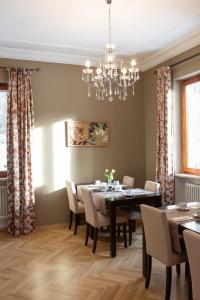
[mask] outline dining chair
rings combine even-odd
[[[187,262],[187,257],[185,253],[180,254],[173,252],[172,247],[170,234],[168,222],[167,217],[165,212],[156,208],[146,205],[140,205],[142,217],[144,232],[146,242],[147,264],[147,272],[146,276],[145,287],[148,288],[150,282],[152,263],[152,257],[156,259],[162,263],[166,266],[166,281],[165,300],[170,300],[171,287],[172,266],[178,265],[183,262]]]
[[[136,227],[136,221],[142,219],[140,211],[140,206],[136,207],[129,213],[129,222],[128,220],[129,228],[129,245],[133,244],[132,243],[132,235],[134,231],[135,233]],[[160,184],[156,182],[150,181],[146,181],[144,186],[144,190],[151,191],[149,192],[159,193],[160,189]]]
[[[133,177],[128,176],[124,176],[123,179],[123,180],[122,184],[127,185],[129,187],[133,188],[134,186],[135,178]]]
[[[191,278],[192,284],[192,288],[193,300],[200,300],[200,286],[199,282],[200,274],[200,261],[199,257],[200,245],[200,235],[197,233],[193,232],[189,230],[184,230],[183,234],[187,251],[190,269]]]
[[[68,196],[69,204],[70,217],[69,224],[69,229],[71,229],[73,220],[73,215],[75,218],[75,224],[74,231],[74,235],[76,235],[79,221],[79,216],[80,214],[84,214],[85,212],[84,204],[82,202],[78,201],[77,195],[74,183],[71,181],[66,181],[66,187]]]
[[[146,181],[145,184],[144,189],[148,191],[154,192],[155,193],[159,193],[160,189],[160,184],[156,182],[150,181]]]
[[[134,177],[126,176],[124,176],[123,179],[122,184],[127,186],[128,188],[132,188],[134,187],[135,179]],[[121,231],[120,227],[120,223],[117,228],[118,236],[120,236],[120,231]]]
[[[98,211],[95,205],[95,201],[93,191],[90,190],[86,188],[83,188],[82,191],[83,200],[85,207],[86,226],[86,230],[85,245],[87,245],[90,231],[90,228],[94,230],[94,235],[93,248],[92,252],[95,253],[96,249],[97,242],[98,236],[98,229],[99,229],[105,226],[109,226],[110,224],[110,219],[109,215],[105,215]],[[116,218],[116,224],[123,224],[124,247],[127,248],[127,242],[126,227],[127,217],[125,214],[121,214],[116,212],[117,213]]]

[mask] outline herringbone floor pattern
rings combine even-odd
[[[97,248],[96,255],[91,254],[91,240],[86,248],[84,244],[85,225],[79,226],[77,236],[73,236],[73,231],[68,230],[65,224],[61,224],[38,228],[36,232],[26,237],[22,237],[18,239],[9,236],[4,232],[0,232],[0,300],[7,300],[154,300],[163,299],[165,283],[164,267],[153,260],[153,268],[152,277],[149,290],[145,290],[143,278],[141,274],[141,235],[136,233],[133,240],[133,245],[127,249],[123,249],[123,242],[118,242],[117,250],[118,254],[116,258],[109,258],[109,243],[105,233],[99,237]],[[182,275],[177,277],[174,270],[173,278],[172,295],[171,300],[183,300],[187,299],[187,283],[182,269]]]

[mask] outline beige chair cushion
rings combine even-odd
[[[160,189],[160,184],[152,181],[146,181],[145,184],[144,189],[151,192],[159,193]],[[130,211],[129,219],[132,220],[140,220],[142,218],[141,215],[139,208],[134,209],[131,213]]]
[[[98,217],[98,228],[106,226],[109,226],[110,224],[110,219],[109,215],[106,216],[102,214],[102,213],[98,211],[97,213]],[[116,220],[116,224],[119,224],[126,223],[128,219],[127,220],[127,216],[121,212],[119,211],[121,210],[117,210]]]
[[[82,197],[84,204],[85,208],[85,212],[86,222],[92,225],[93,227],[98,228],[98,217],[97,210],[95,206],[93,193],[87,188],[82,188]]]
[[[85,212],[85,208],[83,203],[79,201],[78,202],[78,206],[77,213],[80,214]]]
[[[171,242],[168,222],[167,217],[165,212],[160,210],[156,208],[145,205],[140,205],[144,229],[146,241],[146,250],[149,255],[155,258],[167,266],[172,266],[180,263],[186,260],[185,256],[173,252]]]
[[[159,193],[160,189],[160,184],[156,182],[150,181],[146,181],[145,184],[144,188],[145,190],[157,193]]]
[[[145,190],[153,192],[158,193],[160,188],[160,184],[152,181],[146,181],[144,188]],[[142,218],[141,215],[139,207],[137,209],[137,207],[135,208],[131,211],[127,211],[127,212],[129,215],[129,220],[140,220]]]
[[[110,225],[110,219],[109,215],[104,215],[99,211],[97,209],[95,205],[94,196],[92,191],[86,188],[83,188],[82,191],[83,200],[85,208],[86,222],[96,228],[100,228],[101,227]],[[116,212],[116,224],[122,223],[126,223],[127,221],[128,220],[126,215],[122,213],[119,213],[118,209]]]
[[[190,266],[191,275],[192,281],[193,299],[195,300],[199,300],[200,298],[200,280],[199,282],[200,274],[200,234],[198,234],[188,230],[185,230],[183,234],[184,234],[184,237],[187,251],[188,255],[188,258]]]
[[[97,211],[98,224],[97,228],[103,227],[105,226],[109,226],[110,223],[109,216],[107,216],[103,215],[100,211]]]
[[[134,186],[135,179],[132,177],[128,176],[124,176],[123,179],[123,184],[133,188]]]
[[[129,220],[140,220],[142,218],[141,215],[139,207],[137,209],[137,207],[130,211],[130,209],[123,208],[122,210],[127,213]],[[157,193],[159,193],[160,188],[160,184],[152,181],[146,181],[145,184],[144,188],[145,190]],[[129,185],[133,183],[133,187],[134,185],[134,178],[128,176],[124,176],[123,184],[125,184]],[[131,181],[132,178],[132,183]]]
[[[78,201],[76,193],[76,191],[74,183],[71,181],[66,181],[66,187],[68,195],[69,202],[69,206],[70,210],[76,214],[84,213],[84,205]]]

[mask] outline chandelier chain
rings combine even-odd
[[[111,29],[111,6],[109,3],[109,44],[113,43],[112,42]]]

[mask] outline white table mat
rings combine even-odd
[[[166,210],[167,216],[169,222],[170,234],[171,238],[172,246],[173,251],[181,253],[181,248],[179,240],[178,228],[178,224],[190,222],[195,220],[195,218],[193,216],[196,210],[200,210],[200,203],[199,203],[193,202],[195,203],[189,203],[188,206],[189,210],[180,210],[176,209],[176,206],[172,206],[172,208],[168,210]]]
[[[99,192],[94,192],[95,206],[96,204],[97,209],[101,211],[102,213],[106,215],[107,214],[106,205],[106,201],[104,201],[108,198],[114,197],[129,196],[135,196],[140,195],[153,194],[153,192],[148,191],[138,188],[134,188],[136,189],[131,189],[119,191],[115,191]],[[87,188],[94,191],[100,189],[100,187],[92,184],[88,185],[79,185],[77,188],[77,194],[79,201],[83,202],[83,199],[81,189],[83,188]]]

